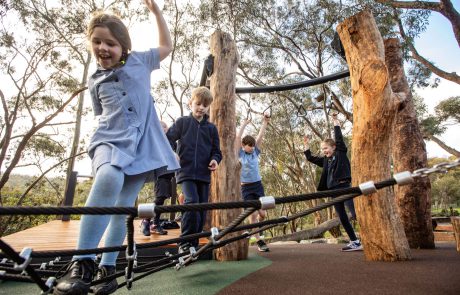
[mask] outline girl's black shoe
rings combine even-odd
[[[91,259],[84,259],[72,261],[69,265],[65,274],[59,281],[55,289],[53,294],[58,295],[84,295],[88,294],[90,287],[96,268],[95,262]]]

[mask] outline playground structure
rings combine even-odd
[[[354,101],[353,149],[352,154],[353,188],[328,192],[326,196],[339,196],[332,201],[289,217],[283,217],[253,225],[239,226],[242,221],[255,210],[259,208],[269,209],[277,204],[302,201],[323,196],[325,192],[279,198],[268,197],[256,202],[240,202],[237,159],[232,155],[235,133],[235,78],[238,59],[235,45],[228,34],[218,31],[211,36],[211,52],[214,57],[214,68],[210,85],[215,101],[211,108],[211,119],[217,126],[220,134],[224,159],[212,180],[211,199],[214,204],[179,205],[167,206],[142,205],[137,208],[4,208],[0,210],[1,215],[16,214],[128,214],[128,244],[114,249],[95,249],[41,253],[35,253],[30,249],[24,249],[19,255],[2,240],[0,245],[3,253],[14,262],[13,271],[26,271],[29,277],[0,273],[0,279],[35,281],[45,293],[53,289],[54,279],[43,281],[39,274],[30,264],[33,258],[53,257],[63,255],[126,250],[127,265],[125,271],[115,275],[127,277],[125,284],[129,289],[134,281],[164,268],[174,266],[178,269],[195,261],[202,253],[217,249],[216,257],[220,260],[237,260],[247,258],[247,244],[243,240],[251,234],[265,230],[279,223],[287,222],[291,218],[297,218],[362,194],[367,195],[356,199],[366,259],[390,261],[411,259],[410,248],[403,222],[400,218],[391,187],[396,184],[416,186],[427,181],[426,176],[434,172],[443,172],[460,165],[458,160],[453,163],[445,163],[430,170],[424,166],[406,167],[408,171],[391,176],[390,163],[393,127],[404,98],[401,94],[395,95],[385,57],[384,46],[370,12],[364,12],[346,20],[337,28],[344,46],[349,67]],[[151,217],[155,214],[188,210],[213,210],[212,218],[213,230],[186,238],[208,237],[210,242],[196,251],[167,256],[157,261],[136,266],[136,245],[133,238],[133,221],[135,217]],[[421,221],[423,231],[429,231],[431,224],[424,215]],[[227,209],[227,214],[215,213],[217,209]],[[145,271],[141,276],[133,277],[135,271]],[[162,243],[154,243],[142,247],[158,246]],[[385,181],[370,184],[372,179]]]

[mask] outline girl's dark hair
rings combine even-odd
[[[256,141],[255,138],[249,135],[246,135],[246,136],[242,138],[242,144],[244,145],[248,145],[252,147],[255,146]]]
[[[92,18],[88,26],[87,33],[88,38],[90,38],[96,27],[103,27],[107,28],[120,44],[123,52],[123,56],[127,56],[127,55],[131,49],[131,41],[129,33],[127,28],[118,16],[112,15],[104,13],[99,13]]]

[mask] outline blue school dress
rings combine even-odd
[[[135,175],[143,173],[164,170],[174,171],[180,167],[165,135],[156,112],[153,98],[150,93],[150,77],[152,71],[160,67],[159,51],[155,48],[145,52],[131,52],[125,64],[119,68],[107,70],[100,68],[91,76],[88,82],[88,86],[91,96],[95,116],[100,115],[98,127],[92,137],[87,151],[92,161],[92,168],[94,176],[100,165],[107,163],[120,168],[126,175]]]

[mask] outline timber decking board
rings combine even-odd
[[[19,252],[25,247],[29,247],[36,251],[65,250],[71,250],[76,248],[78,237],[80,221],[78,220],[63,221],[59,220],[55,220],[50,222],[19,232],[6,236],[2,237],[2,240],[10,245],[15,251]],[[180,229],[168,229],[168,235],[157,235],[153,234],[148,237],[141,234],[139,230],[139,227],[141,220],[134,220],[134,237],[136,244],[145,243],[171,239],[176,238],[180,236]],[[200,244],[205,244],[208,240],[205,238],[200,239]],[[99,247],[103,247],[104,235],[99,246]]]

